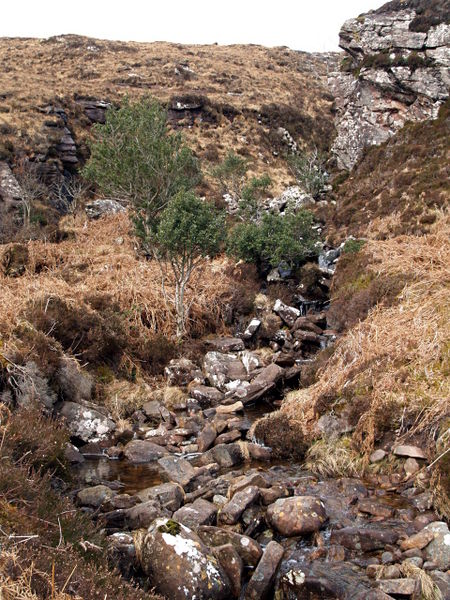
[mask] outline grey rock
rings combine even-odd
[[[450,569],[450,532],[447,524],[443,522],[432,522],[423,529],[424,532],[432,532],[435,536],[433,540],[424,548],[423,552],[426,560],[434,562],[437,566],[437,568],[444,571]]]
[[[179,484],[172,482],[169,482],[140,490],[136,495],[142,502],[146,502],[150,500],[156,501],[163,507],[173,512],[179,509],[184,502],[185,494],[184,490]]]
[[[83,506],[90,506],[96,508],[100,507],[105,501],[111,498],[117,494],[117,492],[104,485],[99,485],[91,487],[82,489],[77,494],[77,499],[79,503]]]
[[[416,446],[408,445],[400,445],[395,447],[393,451],[394,455],[404,457],[409,457],[413,458],[426,460],[427,456],[422,449]]]
[[[245,591],[244,600],[263,600],[268,597],[272,589],[276,574],[284,553],[284,547],[272,540],[268,544],[261,559],[250,580]]]
[[[284,303],[278,298],[273,307],[273,311],[280,316],[283,321],[290,327],[292,327],[297,319],[301,314],[300,310],[299,310],[294,307],[289,306]]]
[[[200,369],[191,361],[185,358],[181,358],[179,359],[172,359],[164,371],[169,385],[181,386],[185,386],[192,382],[200,384],[204,384],[204,378]]]
[[[219,352],[225,353],[236,352],[244,350],[245,348],[243,340],[241,338],[225,337],[214,338],[206,341],[215,350]]]
[[[197,400],[201,408],[206,408],[210,406],[215,406],[219,404],[223,401],[225,396],[223,392],[219,391],[217,388],[203,385],[198,385],[190,388],[189,394],[193,399]]]
[[[223,391],[227,391],[226,384],[232,381],[244,381],[248,379],[247,373],[243,364],[235,354],[224,353],[212,351],[204,355],[203,365],[203,369],[208,380],[211,385]]]
[[[185,488],[192,482],[196,475],[195,469],[190,462],[182,458],[167,456],[169,457],[164,457],[158,460],[159,467],[161,467],[162,475],[170,481],[177,483]]]
[[[269,523],[280,533],[285,536],[292,536],[309,534],[319,530],[327,520],[327,516],[323,502],[318,498],[307,496],[298,496],[291,498],[280,498],[273,504],[268,507],[266,517]]]
[[[198,528],[197,533],[204,543],[210,547],[231,544],[236,550],[246,566],[256,567],[262,555],[262,550],[260,544],[248,536],[242,535],[229,529],[225,529],[217,527],[207,526],[202,526]]]
[[[85,209],[86,213],[90,219],[98,219],[106,215],[122,213],[126,212],[125,206],[116,200],[110,199],[100,199],[92,201],[85,205]]]
[[[214,504],[204,499],[200,498],[195,500],[192,504],[187,504],[180,508],[174,513],[173,518],[175,520],[194,530],[203,525],[214,525],[218,509]]]
[[[231,594],[231,585],[225,572],[219,562],[196,534],[182,524],[178,526],[165,519],[158,519],[149,527],[148,531],[141,531],[136,534],[135,541],[137,558],[143,570],[149,578],[150,584],[154,586],[159,593],[172,600],[186,600],[186,598],[195,598],[199,600],[227,600]]]
[[[167,450],[165,448],[147,440],[131,440],[125,447],[123,452],[126,459],[133,463],[145,463],[155,461],[167,454]]]
[[[103,439],[109,435],[115,430],[116,426],[113,420],[95,409],[86,407],[72,402],[63,402],[60,412],[65,418],[71,435],[80,439],[86,442],[90,441],[94,442]]]
[[[249,486],[242,490],[236,492],[230,501],[221,508],[218,517],[218,522],[228,525],[233,525],[238,522],[242,514],[246,509],[257,501],[259,497],[259,489],[255,486]]]

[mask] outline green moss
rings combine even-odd
[[[158,531],[162,533],[167,533],[174,536],[178,535],[181,531],[181,526],[179,523],[172,519],[168,519],[166,523],[158,528]]]
[[[343,248],[343,253],[348,254],[353,254],[357,253],[362,249],[366,242],[363,240],[362,240],[351,239],[347,240]]]

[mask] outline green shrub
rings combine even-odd
[[[304,209],[295,213],[291,213],[284,215],[265,213],[260,222],[254,222],[238,223],[230,233],[228,245],[228,253],[237,258],[249,262],[254,262],[260,267],[264,262],[274,267],[285,261],[291,266],[298,264],[308,256],[314,253],[318,239],[318,234],[313,228],[314,219],[312,213]]]
[[[359,252],[362,248],[366,242],[363,240],[350,239],[345,242],[344,248],[343,246],[342,252],[346,254],[354,254]]]

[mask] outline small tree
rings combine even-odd
[[[246,176],[249,166],[248,161],[242,157],[231,151],[229,151],[222,163],[213,169],[212,174],[219,182],[223,194],[227,193],[236,201],[240,200],[242,196],[242,190],[245,184]]]
[[[74,216],[81,202],[86,195],[89,189],[89,184],[80,177],[70,176],[65,178],[62,177],[53,184],[52,189],[53,195],[59,207],[64,210],[68,214]]]
[[[328,176],[325,170],[325,159],[316,148],[310,152],[295,153],[288,156],[288,164],[291,171],[300,186],[309,194],[315,198],[320,194],[327,182]]]
[[[109,109],[106,114],[106,123],[94,125],[94,139],[90,146],[91,155],[83,171],[83,175],[87,180],[95,183],[103,194],[129,201],[132,205],[138,235],[144,240],[156,226],[159,214],[179,191],[192,189],[200,180],[200,172],[197,161],[192,152],[184,143],[180,135],[169,133],[167,125],[167,113],[158,102],[150,98],[145,97],[133,104],[126,98],[119,109]]]
[[[185,299],[186,288],[193,272],[205,257],[214,257],[219,251],[225,236],[225,226],[224,215],[216,210],[211,205],[199,198],[192,192],[181,192],[170,200],[160,217],[156,231],[149,241],[160,264],[163,278],[163,291],[165,299],[174,305],[176,316],[176,334],[179,339],[184,335],[190,306],[186,306]],[[165,284],[167,269],[172,271],[175,283],[175,292],[173,297],[169,297]]]
[[[240,223],[236,225],[229,236],[228,249],[229,254],[246,262],[255,262],[259,268],[265,263],[272,267],[276,267],[282,262],[287,262],[290,266],[294,266],[315,252],[319,234],[313,229],[314,219],[312,213],[305,210],[301,210],[295,213],[289,213],[285,215],[265,213],[260,222],[254,222]]]
[[[46,192],[46,187],[42,181],[38,171],[38,166],[34,163],[27,161],[21,161],[18,167],[15,171],[15,175],[21,190],[20,204],[22,212],[23,227],[29,228],[31,223],[31,214],[36,202],[44,196]]]

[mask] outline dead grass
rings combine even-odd
[[[0,145],[0,154],[9,159],[24,150],[33,154],[47,154],[59,141],[61,134],[56,127],[58,117],[47,110],[48,105],[63,108],[68,115],[70,128],[75,134],[82,156],[86,153],[86,141],[90,122],[78,100],[93,98],[116,103],[126,94],[135,98],[148,93],[169,105],[172,99],[190,96],[206,100],[205,105],[197,115],[181,114],[173,115],[175,125],[184,129],[189,144],[199,157],[208,157],[209,149],[214,146],[213,163],[232,149],[252,157],[254,174],[271,171],[275,190],[280,191],[292,181],[282,158],[273,154],[277,141],[271,138],[280,124],[303,142],[327,148],[333,127],[331,108],[332,100],[327,90],[327,63],[337,61],[337,55],[325,57],[292,51],[287,48],[267,48],[254,45],[210,46],[188,46],[161,42],[151,43],[117,42],[70,35],[43,39],[0,39],[0,57],[2,84],[0,92],[0,128],[3,133]],[[273,105],[284,108],[286,115],[261,115],[263,107]]]
[[[306,454],[305,467],[308,470],[322,478],[331,477],[361,477],[364,471],[364,462],[362,456],[352,448],[351,441],[348,437],[333,437],[331,438],[318,440],[310,447]]]
[[[1,307],[0,332],[6,340],[22,329],[37,328],[49,337],[54,337],[66,352],[72,352],[82,364],[106,361],[105,348],[121,352],[122,366],[129,375],[147,367],[151,374],[155,361],[159,361],[157,370],[164,366],[165,360],[175,354],[166,341],[175,333],[173,307],[165,305],[161,292],[159,267],[155,264],[137,256],[128,218],[122,215],[104,219],[94,223],[81,216],[76,220],[69,219],[65,225],[72,229],[69,238],[57,245],[38,241],[28,243],[29,262],[23,275],[14,279],[0,273],[0,303]],[[193,301],[187,331],[191,337],[199,337],[207,333],[223,331],[223,310],[234,294],[233,267],[224,257],[206,264],[194,274],[187,301]],[[0,252],[7,251],[8,246],[2,246]],[[92,355],[97,345],[98,356]],[[108,340],[104,337],[111,328]]]

